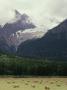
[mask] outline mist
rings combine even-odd
[[[21,13],[23,14],[24,13],[28,14],[31,18],[33,18],[34,21],[37,22],[38,25],[49,27],[53,26],[57,24],[59,23],[57,22],[60,22],[67,18],[67,10],[66,12],[67,8],[67,0],[61,0],[63,1],[59,0],[0,0],[0,23],[2,24],[8,21],[13,18],[14,14],[13,10],[16,9]]]

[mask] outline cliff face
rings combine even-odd
[[[26,29],[31,29],[37,27],[31,22],[33,21],[31,21],[29,16],[25,14],[21,14],[16,10],[13,12],[15,13],[15,17],[12,19],[14,20],[12,20],[7,23],[2,27],[1,25],[0,28],[0,46],[1,50],[4,45],[5,48],[3,48],[3,51],[9,47],[10,48],[11,47],[15,47],[17,43],[17,41],[18,39],[16,34],[19,30],[24,31]],[[19,36],[20,38],[20,35]],[[6,44],[6,45],[5,46],[5,44]],[[7,46],[8,47],[6,47],[6,46]]]
[[[54,28],[48,31],[42,38],[38,39],[25,42],[20,45],[18,49],[18,54],[22,56],[28,56],[33,57],[31,56],[38,57],[53,58],[67,58],[67,20],[65,20],[65,21],[61,23],[61,24]]]

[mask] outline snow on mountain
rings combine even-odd
[[[16,47],[23,42],[27,40],[35,39],[40,38],[46,33],[44,29],[43,31],[43,28],[35,28],[33,29],[28,29],[24,31],[20,30],[16,32],[16,33],[11,35],[11,41],[10,39],[11,43],[12,44],[16,46]]]
[[[59,58],[64,60],[65,59],[66,61],[67,57],[67,19],[65,20],[57,26],[49,30],[48,31],[42,38],[34,40],[27,41],[23,43],[20,44],[17,50],[18,54],[22,56],[36,57],[47,58],[54,59],[58,59]]]
[[[36,27],[33,23],[29,16],[28,15],[19,13],[16,9],[15,11],[14,9],[15,17],[3,26],[1,28],[0,33],[1,35],[0,36],[4,37],[8,45],[13,45],[10,43],[15,42],[12,44],[15,44],[17,39],[16,37],[16,33],[20,30],[25,31],[23,30],[31,29]]]
[[[36,24],[35,26],[32,20],[28,15],[24,13],[25,14],[21,14],[19,11],[15,10],[14,11],[13,13],[15,14],[13,14],[14,16],[11,20],[7,21],[9,22],[5,24],[2,28],[1,33],[3,37],[4,35],[4,37],[6,40],[9,46],[12,46],[13,45],[17,47],[18,45],[27,40],[33,39],[40,38],[48,31],[47,28],[44,29],[45,26],[40,26],[36,27]]]

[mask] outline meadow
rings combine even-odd
[[[12,55],[1,54],[0,57],[0,90],[67,90],[67,77],[66,79],[67,73],[67,61],[61,60],[54,60],[42,59],[34,58],[24,57],[20,57]],[[65,78],[60,78],[63,77]]]
[[[67,90],[67,78],[0,78],[0,90]]]

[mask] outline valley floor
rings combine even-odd
[[[1,77],[0,78],[0,90],[67,90],[67,78],[60,78],[56,77],[55,79],[55,77],[51,78],[46,78],[48,77],[44,78],[46,77],[40,78],[14,78],[8,77],[10,78],[3,77],[5,78]]]

